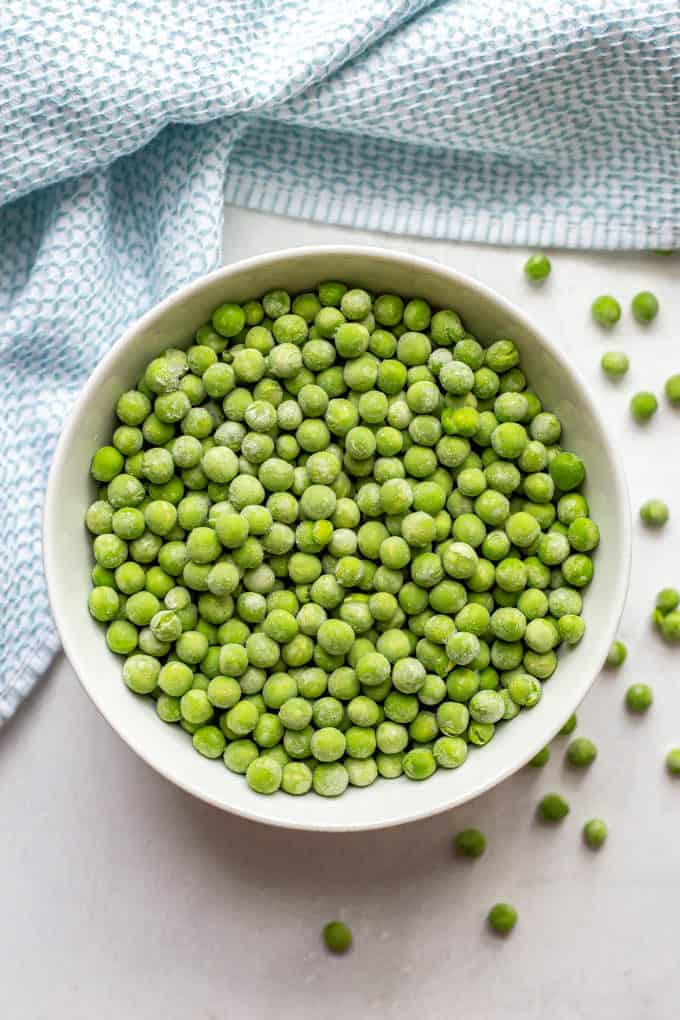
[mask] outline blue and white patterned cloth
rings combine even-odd
[[[57,650],[40,564],[40,509],[50,458],[65,415],[84,379],[126,324],[178,285],[214,267],[220,260],[223,198],[244,206],[367,228],[503,243],[610,248],[680,247],[680,11],[676,0],[257,0],[43,0],[4,0],[0,14],[0,332],[0,543],[4,560],[0,585],[0,721],[9,718]]]

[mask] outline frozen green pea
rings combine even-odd
[[[373,757],[356,758],[351,756],[344,759],[344,766],[348,775],[349,784],[356,787],[366,787],[370,785],[377,779],[378,773],[377,763]]]
[[[603,371],[610,379],[620,379],[627,373],[629,366],[629,360],[627,356],[624,352],[616,351],[608,351],[602,355],[600,364]]]
[[[519,360],[519,353],[513,341],[509,340],[500,340],[491,344],[486,351],[486,365],[495,372],[504,372],[509,370],[517,364]]]
[[[134,651],[137,646],[138,640],[138,630],[133,624],[125,620],[119,619],[115,619],[109,625],[106,632],[106,641],[110,650],[116,654],[123,655],[128,655]]]
[[[352,934],[348,926],[340,921],[333,921],[325,925],[323,931],[323,939],[326,946],[329,951],[335,954],[344,954],[350,949],[352,942]]]
[[[675,611],[680,605],[680,593],[677,589],[671,588],[664,588],[657,594],[655,606],[661,613],[666,614]]]
[[[161,693],[156,700],[156,710],[157,714],[162,721],[169,724],[181,721],[181,717],[180,702],[178,698]]]
[[[606,840],[608,835],[608,828],[605,822],[600,819],[595,818],[587,820],[583,827],[582,833],[585,844],[591,849],[595,850],[600,848]]]
[[[656,396],[652,393],[648,391],[641,391],[633,395],[630,401],[630,410],[634,419],[640,423],[644,423],[651,419],[658,409],[658,402]]]
[[[426,672],[425,668],[422,663],[412,657],[404,657],[396,661],[392,669],[392,682],[397,691],[406,694],[415,694],[423,685],[425,680]]]
[[[510,681],[507,688],[511,698],[518,705],[525,708],[531,708],[535,706],[541,698],[542,690],[540,682],[534,677],[529,674],[523,673],[517,673]]]
[[[649,709],[653,701],[653,694],[651,689],[646,683],[637,683],[628,687],[625,698],[627,708],[634,713],[644,713]]]
[[[660,624],[662,633],[665,639],[672,642],[677,642],[680,638],[680,612],[676,611],[671,611],[661,618]]]
[[[313,773],[313,788],[317,794],[327,797],[335,797],[341,795],[346,789],[349,782],[349,777],[344,765],[338,762],[316,764]]]
[[[574,767],[581,768],[589,766],[595,759],[597,755],[597,749],[594,743],[590,739],[583,737],[577,737],[571,741],[567,747],[566,754],[567,761]]]
[[[532,767],[537,768],[541,768],[550,760],[550,750],[549,746],[546,746],[531,758],[528,764]]]
[[[119,611],[120,605],[120,599],[118,594],[111,586],[100,586],[92,589],[88,597],[88,605],[91,615],[100,622],[109,622],[115,619]]]
[[[432,751],[436,764],[440,767],[448,769],[452,769],[460,767],[466,760],[468,752],[468,748],[465,740],[460,737],[441,736],[434,743]]]
[[[505,707],[503,700],[498,692],[491,690],[481,690],[472,696],[468,704],[469,713],[472,719],[477,722],[486,723],[494,723],[498,722],[503,718]]]
[[[457,853],[463,856],[471,858],[476,858],[482,856],[486,849],[486,838],[480,830],[475,828],[471,828],[460,831],[454,838],[454,848]]]
[[[402,765],[403,757],[403,752],[398,752],[393,754],[378,752],[375,759],[379,775],[383,778],[390,779],[397,778],[404,773]]]
[[[656,316],[659,309],[659,304],[655,295],[648,291],[641,291],[634,296],[631,302],[631,309],[634,317],[640,324],[649,324]]]
[[[495,733],[495,725],[490,723],[485,723],[473,721],[468,727],[467,736],[469,742],[476,746],[482,747],[492,739]]]
[[[312,772],[308,765],[303,762],[292,761],[285,764],[282,769],[281,788],[284,792],[294,796],[299,796],[308,792],[312,786]]]
[[[180,706],[182,719],[188,723],[198,726],[208,721],[213,716],[213,709],[211,704],[205,691],[199,688],[191,688],[182,695],[180,701]]]
[[[402,763],[404,773],[409,779],[420,781],[427,779],[436,771],[437,764],[432,751],[426,749],[415,748],[405,753]]]
[[[537,812],[540,819],[549,823],[557,823],[562,821],[567,815],[570,809],[566,800],[559,793],[548,793],[540,801],[538,805]]]
[[[585,624],[581,616],[571,614],[564,614],[558,621],[557,626],[559,637],[567,644],[571,646],[579,643],[585,632]]]
[[[612,644],[609,650],[606,661],[606,666],[614,668],[618,668],[624,663],[627,656],[627,649],[624,643],[617,639]]]
[[[559,731],[560,735],[568,735],[572,733],[576,727],[577,723],[577,718],[575,714],[572,714]]]
[[[220,729],[215,726],[209,725],[199,727],[193,735],[192,742],[195,749],[203,756],[212,759],[220,758],[224,753],[226,745],[226,741],[224,735]]]
[[[138,653],[127,658],[123,668],[123,678],[127,687],[135,693],[140,694],[150,694],[156,687],[160,671],[160,662],[153,656]]]
[[[667,379],[664,389],[665,394],[669,402],[674,406],[680,404],[680,374],[675,374]]]
[[[241,699],[241,688],[239,684],[235,679],[217,674],[210,679],[206,693],[212,705],[219,709],[226,710],[231,708]]]
[[[490,910],[487,916],[487,921],[491,929],[496,933],[502,935],[508,934],[515,926],[517,922],[518,916],[516,909],[511,905],[507,903],[496,903]]]
[[[661,527],[666,524],[669,518],[669,509],[666,503],[659,499],[651,499],[644,502],[640,508],[640,519],[647,525],[651,527]]]
[[[245,775],[250,764],[258,758],[259,752],[256,744],[251,739],[238,739],[230,741],[224,752],[223,758],[225,766],[230,770],[239,774]]]
[[[601,295],[593,301],[591,308],[591,313],[594,320],[597,324],[606,329],[612,328],[619,321],[621,314],[621,310],[619,302],[614,298],[608,295]]]
[[[246,770],[246,779],[251,789],[255,792],[268,795],[273,794],[280,787],[282,779],[282,767],[277,761],[270,757],[261,756],[251,761]]]
[[[524,264],[524,272],[526,276],[531,282],[538,283],[542,282],[549,276],[551,269],[551,263],[549,257],[542,252],[538,252],[531,255]]]

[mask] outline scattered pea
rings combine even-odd
[[[591,309],[592,317],[597,324],[606,329],[610,329],[619,321],[621,314],[621,308],[619,302],[614,298],[608,295],[602,295],[595,299],[592,304]]]
[[[566,800],[560,795],[556,793],[549,793],[542,798],[538,805],[537,811],[540,818],[544,821],[550,823],[556,823],[562,821],[569,812],[570,808]]]
[[[616,639],[612,644],[607,655],[606,661],[606,665],[611,668],[618,668],[623,665],[627,656],[627,647],[621,640]]]
[[[663,615],[675,611],[680,605],[680,593],[677,589],[668,587],[661,590],[657,594],[655,606]]]
[[[664,388],[666,397],[671,404],[676,405],[680,405],[680,374],[675,374],[670,377],[667,380]]]
[[[479,829],[472,828],[463,830],[456,835],[454,839],[454,845],[455,849],[460,855],[473,858],[479,857],[485,852],[486,846],[486,839],[483,833]]]
[[[645,713],[650,707],[653,700],[653,696],[651,688],[647,684],[641,683],[630,685],[626,692],[626,705],[631,712],[638,713]]]
[[[342,954],[347,952],[351,946],[352,942],[352,934],[348,926],[340,921],[333,921],[325,925],[323,931],[323,939],[328,950],[336,954]]]
[[[669,509],[666,503],[659,499],[651,499],[644,502],[640,508],[640,519],[647,525],[654,528],[661,527],[668,522],[669,514]]]
[[[507,903],[496,903],[490,910],[487,917],[488,924],[495,933],[505,935],[509,933],[515,926],[518,919],[518,915],[516,909],[511,905]]]
[[[584,824],[582,832],[584,841],[589,848],[594,849],[599,849],[604,843],[608,835],[608,828],[605,822],[600,819],[593,818],[589,820]]]
[[[525,263],[524,268],[524,272],[528,279],[533,282],[541,282],[547,278],[551,270],[551,262],[547,255],[541,252],[537,252],[530,256]]]
[[[652,292],[643,291],[636,294],[633,298],[631,304],[631,309],[634,317],[639,323],[646,324],[650,323],[657,315],[659,308],[658,300]]]
[[[608,351],[603,354],[601,358],[601,368],[606,375],[613,379],[620,379],[626,374],[629,368],[629,358],[624,352],[616,351]]]
[[[560,735],[569,735],[576,729],[577,723],[577,718],[575,714],[572,714],[559,731]]]
[[[646,391],[640,391],[631,397],[630,406],[631,413],[634,419],[640,423],[648,421],[656,413],[658,406],[657,399],[653,393]]]
[[[590,739],[583,737],[577,737],[571,741],[567,747],[566,756],[568,762],[572,767],[581,768],[589,766],[595,759],[597,755],[597,749],[594,743]]]
[[[663,614],[658,609],[657,612],[661,618],[659,623],[663,637],[670,642],[676,642],[680,640],[680,611],[676,610]]]
[[[528,764],[532,767],[537,768],[542,768],[550,760],[550,750],[549,746],[546,746],[531,758]]]

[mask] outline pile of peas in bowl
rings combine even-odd
[[[599,532],[581,490],[586,471],[579,457],[560,448],[561,424],[527,385],[514,342],[501,339],[484,348],[450,308],[433,312],[423,299],[407,300],[330,281],[293,298],[280,289],[243,304],[221,304],[186,351],[171,347],[149,363],[135,388],[119,396],[112,442],[96,451],[90,469],[101,490],[85,515],[95,554],[89,612],[105,626],[108,648],[125,658],[122,677],[132,693],[153,698],[159,719],[188,731],[198,752],[245,776],[254,792],[333,796],[381,777],[420,780],[463,764],[470,749],[491,741],[499,725],[534,707],[557,664],[556,649],[582,640],[582,591],[591,582]]]

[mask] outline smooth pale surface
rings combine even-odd
[[[618,458],[590,396],[559,348],[537,333],[518,311],[469,279],[452,276],[428,262],[365,248],[316,249],[241,263],[233,275],[215,274],[198,288],[162,305],[123,338],[90,378],[59,443],[50,477],[45,509],[45,565],[51,600],[64,646],[91,698],[123,738],[151,765],[193,794],[244,816],[293,827],[329,830],[375,828],[433,814],[469,799],[511,774],[552,737],[583,698],[605,657],[620,617],[628,574],[629,525],[627,497]],[[455,307],[474,333],[488,341],[507,336],[518,343],[525,371],[547,405],[558,413],[565,429],[566,444],[585,459],[591,479],[585,487],[593,515],[605,536],[598,551],[596,575],[587,595],[588,639],[563,653],[558,671],[545,687],[539,710],[523,713],[482,751],[472,751],[463,769],[438,771],[426,784],[414,783],[405,778],[349,791],[339,800],[315,797],[291,798],[281,791],[268,798],[253,793],[240,777],[196,754],[181,728],[159,725],[151,702],[139,703],[120,681],[121,661],[104,646],[102,630],[86,610],[91,561],[90,540],[83,526],[84,513],[96,490],[85,485],[92,453],[111,429],[111,408],[123,388],[133,385],[144,365],[165,346],[182,344],[220,302],[257,295],[277,285],[297,292],[328,278],[364,283],[372,289],[426,297],[434,306]]]
[[[1,1014],[9,1020],[148,1020],[219,1020],[224,1017],[345,1020],[349,1017],[496,1020],[675,1020],[680,993],[677,945],[679,782],[665,777],[662,758],[669,746],[680,746],[680,704],[676,655],[648,631],[648,612],[658,586],[680,582],[680,569],[668,560],[678,549],[679,524],[673,516],[663,536],[635,526],[632,584],[621,631],[631,653],[619,674],[603,673],[579,712],[579,732],[598,741],[599,757],[588,774],[566,773],[561,764],[562,740],[553,745],[553,760],[541,771],[525,769],[473,803],[428,821],[382,832],[331,836],[291,832],[255,825],[197,802],[146,767],[99,716],[64,658],[0,736],[0,805],[2,812],[3,921],[0,925]],[[661,496],[680,509],[680,481],[675,470],[678,419],[664,406],[646,431],[629,423],[625,403],[635,388],[656,387],[680,365],[675,326],[680,316],[679,263],[675,259],[558,254],[546,288],[529,292],[522,278],[523,251],[386,238],[229,210],[226,219],[226,252],[235,259],[285,243],[372,242],[424,253],[486,280],[528,311],[581,366],[620,434],[634,508],[648,496]],[[615,333],[605,338],[587,319],[591,297],[606,290],[625,298],[643,287],[653,289],[662,303],[658,321],[645,332],[625,314]],[[349,957],[331,960],[321,949],[320,928],[336,915],[351,923],[356,947]],[[450,835],[469,825],[481,826],[489,838],[487,855],[474,863],[451,859]],[[482,917],[497,899],[509,899],[520,911],[518,927],[505,943],[485,933]],[[535,802],[550,789],[562,790],[573,810],[557,831],[533,823]],[[622,346],[632,358],[631,377],[618,388],[599,376],[599,354],[610,346]],[[624,686],[641,678],[654,684],[656,703],[644,719],[630,718],[622,708]],[[598,855],[580,846],[581,821],[596,814],[607,819],[611,837]]]

